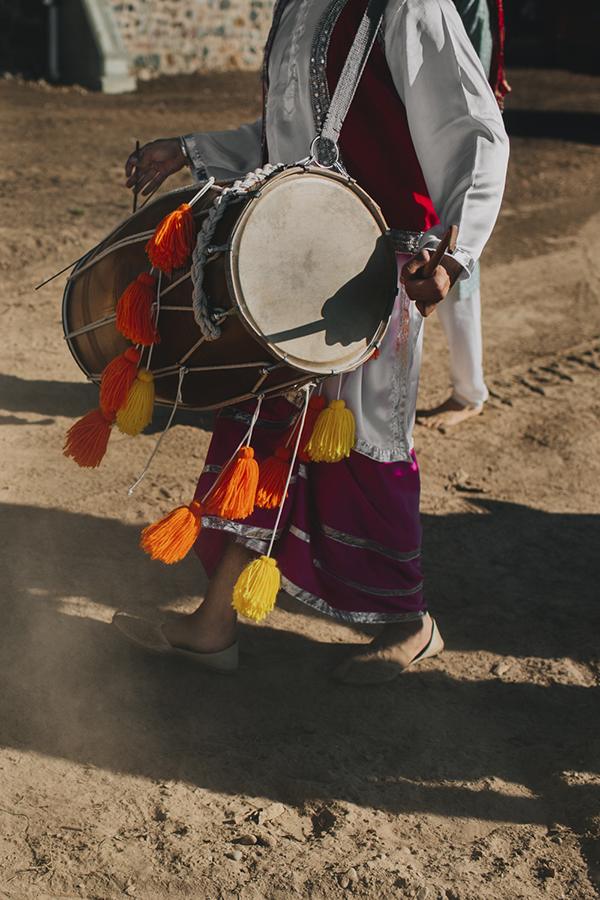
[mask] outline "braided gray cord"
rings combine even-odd
[[[274,165],[266,164],[265,166],[247,174],[243,179],[235,181],[233,185],[223,190],[217,197],[197,236],[197,241],[192,257],[191,277],[193,285],[192,301],[195,319],[205,339],[209,341],[218,339],[221,334],[221,327],[212,320],[213,313],[203,287],[204,269],[210,254],[209,249],[212,243],[216,229],[229,204],[241,200],[247,193],[265,180],[284,168],[283,164]]]

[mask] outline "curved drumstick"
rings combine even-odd
[[[420,278],[428,278],[432,276],[447,248],[452,252],[455,248],[458,228],[453,225],[448,228],[436,250],[429,260],[422,269]]]

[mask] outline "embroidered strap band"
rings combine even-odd
[[[353,98],[382,20],[387,0],[369,0],[368,4],[347,57],[332,99],[322,131],[315,143],[313,150],[317,162],[323,166],[330,167],[336,164],[339,155],[337,145],[344,120]]]

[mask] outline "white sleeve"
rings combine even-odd
[[[452,0],[389,0],[385,16],[385,39],[386,57],[395,85],[406,108],[412,139],[440,225],[428,231],[420,246],[435,248],[443,231],[450,225],[458,226],[457,249],[453,255],[465,268],[462,278],[469,276],[493,229],[501,204],[508,162],[509,144],[497,102],[489,86],[482,66],[471,44]]]
[[[262,119],[258,118],[254,123],[243,125],[237,129],[218,132],[202,132],[185,135],[182,139],[186,147],[192,172],[196,180],[204,180],[213,175],[219,181],[239,178],[259,167],[261,163]]]

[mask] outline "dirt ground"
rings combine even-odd
[[[0,897],[17,900],[193,897],[202,900],[273,900],[356,897],[442,900],[597,899],[600,890],[599,567],[600,439],[600,78],[559,72],[512,71],[506,123],[515,138],[505,203],[483,261],[485,367],[492,395],[482,415],[445,434],[417,427],[415,438],[423,479],[424,564],[428,599],[446,642],[446,652],[380,689],[357,689],[333,683],[328,673],[352,643],[368,642],[373,632],[326,619],[286,597],[262,624],[241,624],[241,669],[232,679],[199,671],[176,659],[149,656],[127,644],[109,624],[115,609],[146,612],[191,610],[207,584],[193,555],[174,568],[151,562],[138,547],[140,528],[190,497],[210,438],[208,417],[186,413],[168,434],[147,478],[130,498],[126,493],[152,451],[164,414],[138,439],[114,436],[99,470],[81,470],[60,454],[66,429],[97,402],[97,389],[85,383],[61,336],[62,277],[35,293],[34,286],[93,246],[131,209],[121,170],[135,142],[194,130],[234,127],[259,113],[259,80],[251,74],[147,83],[138,94],[111,97],[6,80],[0,82],[2,128],[0,178],[1,352],[0,363],[0,645]],[[420,406],[443,400],[449,391],[446,344],[437,316],[427,321]]]

